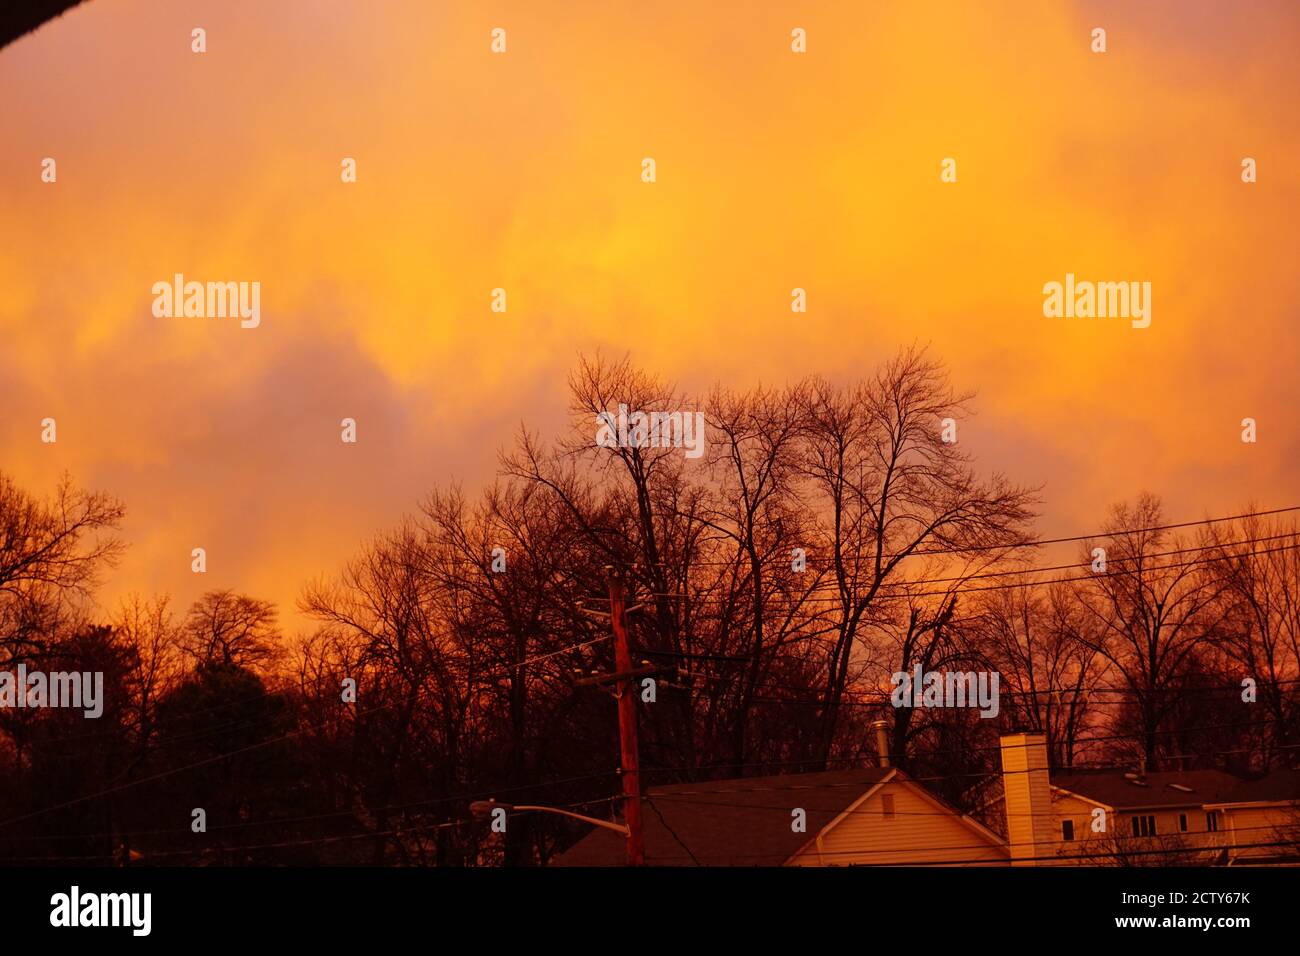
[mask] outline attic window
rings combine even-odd
[[[1062,837],[1064,841],[1074,841],[1074,827],[1073,820],[1069,819],[1064,819],[1062,822]]]
[[[891,819],[895,817],[895,809],[894,796],[891,794],[883,794],[881,798],[882,814],[884,818]]]

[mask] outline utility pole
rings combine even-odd
[[[644,842],[641,812],[641,797],[635,688],[632,662],[624,618],[625,598],[622,577],[612,568],[607,568],[611,625],[614,637],[616,678],[615,691],[618,707],[621,755],[621,773],[624,796],[624,816],[628,831],[627,841],[628,861],[631,866],[644,866]]]
[[[618,709],[624,813],[626,824],[628,864],[641,867],[645,862],[644,840],[642,823],[636,700],[637,681],[641,678],[662,673],[663,668],[646,665],[634,668],[626,628],[625,617],[629,610],[636,611],[640,606],[627,609],[623,579],[613,566],[605,568],[608,587],[609,620],[613,633],[615,648],[615,671],[611,673],[594,673],[575,682],[579,686],[612,686]],[[582,609],[589,616],[603,620],[607,615]]]

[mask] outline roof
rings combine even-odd
[[[873,787],[899,772],[894,768],[875,768],[744,778],[649,788],[642,799],[642,813],[647,865],[658,866],[780,866],[788,860],[813,837]],[[611,866],[626,864],[626,840],[616,832],[597,828],[552,863],[559,866]],[[801,808],[806,811],[806,832],[792,831],[792,809]]]
[[[1221,801],[1244,782],[1235,776],[1216,770],[1184,771],[1148,773],[1137,782],[1120,770],[1084,771],[1052,775],[1052,786],[1117,810],[1162,807],[1197,806]]]
[[[1214,802],[1222,804],[1265,803],[1300,801],[1300,769],[1275,771],[1260,779],[1240,782],[1228,795]]]
[[[0,11],[0,48],[72,7],[76,6],[84,0],[28,0],[23,4],[14,3],[4,4]]]

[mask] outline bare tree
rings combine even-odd
[[[91,593],[103,569],[113,565],[124,547],[115,533],[125,512],[120,502],[105,495],[78,490],[66,475],[49,501],[40,501],[17,487],[9,477],[0,472],[0,651],[4,656],[0,664],[36,655],[55,635],[69,627],[74,616]]]
[[[1179,705],[1182,690],[1200,648],[1223,611],[1216,606],[1224,587],[1204,572],[1204,556],[1191,555],[1182,538],[1162,529],[1163,515],[1159,499],[1144,492],[1134,505],[1116,504],[1104,528],[1105,569],[1092,574],[1080,591],[1084,606],[1098,627],[1081,633],[1081,639],[1112,665],[1112,672],[1130,693],[1140,751],[1147,770],[1155,770],[1165,750],[1160,738],[1164,725]],[[1084,561],[1091,562],[1099,542],[1089,541],[1084,544]]]
[[[681,449],[639,441],[596,443],[597,425],[602,415],[616,414],[621,404],[630,412],[690,415],[691,400],[674,388],[632,366],[627,358],[616,361],[583,358],[569,380],[572,427],[550,454],[524,431],[513,451],[502,456],[503,475],[541,486],[551,492],[554,506],[566,512],[593,557],[626,573],[630,587],[629,601],[642,607],[636,626],[637,641],[646,651],[677,655],[693,653],[683,617],[687,612],[676,571],[688,565],[696,555],[702,528],[703,467],[692,473]],[[649,716],[645,744],[649,755],[660,749],[691,765],[698,756],[690,695],[668,699]],[[603,580],[587,581],[594,599],[604,592]]]
[[[845,390],[814,381],[805,402],[806,461],[803,467],[821,525],[812,553],[833,567],[832,597],[835,630],[826,654],[820,757],[825,760],[831,752],[849,679],[851,660],[872,627],[891,620],[891,584],[905,582],[905,561],[923,555],[947,554],[963,566],[957,577],[991,565],[1027,540],[1034,495],[996,474],[983,482],[976,476],[969,457],[945,436],[944,420],[962,418],[969,396],[954,392],[942,367],[919,349],[908,349],[891,360],[868,382]]]
[[[123,600],[112,624],[115,639],[131,649],[129,660],[131,665],[127,681],[131,696],[130,718],[138,751],[136,765],[147,756],[156,727],[158,701],[177,685],[183,674],[183,655],[181,649],[181,628],[173,619],[168,598],[164,596],[149,600],[132,594]]]
[[[738,699],[732,716],[734,761],[743,766],[750,758],[751,712],[762,685],[781,651],[793,641],[809,639],[816,606],[813,597],[826,569],[808,571],[795,549],[806,544],[804,507],[797,494],[803,425],[802,406],[806,404],[804,386],[783,390],[758,389],[743,395],[720,389],[713,390],[707,405],[713,440],[710,461],[716,481],[704,521],[730,543],[730,553],[718,552],[728,586],[719,598],[729,610],[742,612],[738,640],[728,648],[744,665],[740,680],[734,683]],[[735,607],[735,599],[743,595],[748,607]]]
[[[228,590],[206,592],[191,606],[181,638],[182,649],[199,664],[217,663],[253,667],[267,663],[279,655],[281,636],[277,621],[278,612],[272,603]]]
[[[1079,605],[1069,583],[1038,584],[1027,577],[1006,580],[1007,587],[986,591],[973,622],[980,648],[1000,674],[1008,716],[1016,726],[1046,734],[1050,766],[1071,767],[1075,761],[1077,741],[1091,714],[1091,694],[1105,674],[1106,663],[1096,650],[1096,624]],[[1086,628],[1091,640],[1082,639]]]
[[[1285,764],[1300,723],[1300,528],[1293,519],[1270,519],[1252,513],[1234,526],[1214,530],[1207,572],[1221,585],[1227,608],[1223,649],[1236,665],[1238,685],[1245,676],[1255,682],[1258,699],[1270,716],[1272,733],[1262,741],[1264,766]]]

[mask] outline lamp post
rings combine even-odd
[[[508,812],[532,811],[550,813],[576,819],[590,824],[617,832],[626,837],[630,834],[627,826],[558,808],[536,805],[515,805],[488,800],[486,801],[475,801],[470,804],[470,809],[473,816],[480,819],[490,816],[493,810],[500,808]]]

